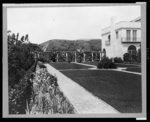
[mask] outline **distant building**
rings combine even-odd
[[[103,29],[102,30],[102,49],[106,48],[105,49],[106,51],[106,55],[110,58],[116,57],[120,57],[123,58],[123,54],[131,51],[138,50],[140,48],[141,40],[141,17],[139,17],[133,20],[129,21],[121,21],[117,23],[115,23],[115,19],[113,16],[111,20],[111,24],[110,26]]]

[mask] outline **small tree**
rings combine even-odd
[[[36,45],[29,43],[24,43],[25,39],[24,41],[24,36],[21,37],[21,40],[18,39],[19,35],[19,33],[18,32],[16,36],[13,32],[11,35],[9,30],[8,32],[8,39],[7,37],[8,45],[8,75],[9,85],[12,87],[19,82],[19,79],[22,78],[25,73],[34,63],[34,56],[32,52],[34,51],[33,48],[33,46],[36,51],[36,49],[40,50],[39,49],[38,45]]]

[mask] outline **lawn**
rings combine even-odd
[[[121,67],[125,68],[126,67],[128,69],[125,69],[126,71],[137,72],[141,73],[141,66],[140,65],[128,64],[120,63],[116,63],[117,67]],[[86,62],[83,64],[88,64],[97,66],[98,62]]]
[[[121,63],[117,63],[115,64],[119,67],[140,67],[140,65],[129,64]],[[84,64],[88,64],[98,66],[96,65],[100,62],[84,62]]]
[[[130,67],[124,70],[128,71],[135,72],[141,73],[141,68],[139,67]]]
[[[128,64],[121,63],[117,63],[115,64],[119,67],[129,67],[127,68],[132,67],[140,67],[138,68],[142,67],[140,65]]]
[[[62,62],[64,63],[58,62],[60,63],[50,63],[50,65],[59,70],[70,69],[85,69],[92,68],[94,67],[81,65],[77,64],[71,63]]]
[[[109,70],[76,70],[72,71],[60,71],[64,74],[82,86],[94,95],[103,100],[115,108],[119,111],[123,113],[137,113],[141,112],[142,109],[141,104],[141,75],[139,75],[127,73],[117,71]]]
[[[99,62],[84,62],[84,64],[88,64],[97,66]]]

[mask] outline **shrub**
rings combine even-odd
[[[141,48],[139,49],[138,50],[137,57],[138,55],[137,59],[140,64],[141,62]]]
[[[124,61],[119,57],[115,57],[114,60],[115,63],[122,63]]]
[[[106,69],[117,68],[116,64],[112,62],[112,60],[107,57],[104,58],[100,61],[102,62],[99,62],[97,66],[100,70],[102,68]]]
[[[71,63],[71,60],[68,60],[68,63]]]
[[[113,68],[113,69],[117,68],[116,64],[112,62],[109,63],[109,68]]]
[[[134,54],[133,56],[132,54],[132,62],[138,62],[138,56]]]
[[[137,53],[130,55],[132,54],[127,53],[126,52],[123,56],[125,62],[131,62],[129,63],[134,62],[138,62],[139,58],[138,54],[135,54]]]
[[[77,53],[77,58],[76,56],[77,62],[81,63],[79,62],[82,62],[83,58],[83,54],[81,53]]]
[[[48,59],[47,60],[44,56],[37,59],[37,61],[39,61],[43,63],[48,63],[49,62]]]
[[[68,57],[67,62],[69,63],[73,61],[73,57],[72,53],[69,53],[68,51]]]
[[[26,72],[35,62],[34,58],[33,51],[37,51],[36,50],[40,51],[40,47],[38,45],[30,43],[28,40],[27,42],[28,38],[27,40],[28,34],[25,39],[23,35],[20,41],[18,38],[19,34],[19,32],[16,36],[13,32],[12,36],[9,32],[8,35],[8,39],[7,37],[8,45],[8,79],[9,85],[10,87],[14,87],[17,83],[18,84],[20,79],[24,76]]]
[[[101,62],[109,62],[111,60],[109,58],[104,56],[104,58],[103,56]]]
[[[13,88],[9,86],[9,114],[25,114],[26,105],[26,101],[28,101],[29,102],[31,97],[32,91],[32,83],[29,81],[33,79],[33,71],[35,71],[35,68],[36,62],[26,73],[22,79],[20,79],[19,83],[14,85],[14,87]]]
[[[130,54],[129,53],[125,53],[123,56],[123,60],[126,62],[130,62]]]
[[[105,63],[99,62],[101,63],[98,63],[97,67],[100,69],[103,68],[104,64]]]
[[[105,62],[103,66],[103,68],[107,69],[110,68],[110,62]]]

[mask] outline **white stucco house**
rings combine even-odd
[[[122,21],[115,23],[115,17],[112,17],[111,21],[111,25],[110,26],[103,29],[102,29],[101,33],[102,39],[102,49],[106,48],[105,49],[106,51],[106,55],[110,58],[117,57],[121,57],[123,60],[123,54],[136,49],[137,51],[140,47],[141,41],[141,17],[139,17],[133,20],[129,21]]]

